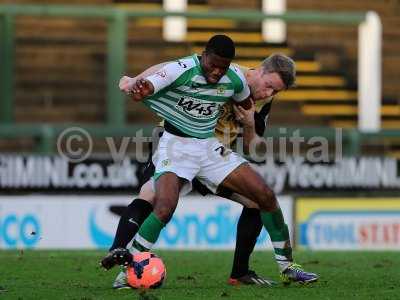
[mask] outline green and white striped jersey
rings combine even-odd
[[[197,138],[206,138],[214,136],[214,131],[222,105],[231,99],[237,102],[245,100],[250,94],[246,80],[243,74],[238,68],[231,64],[226,74],[215,84],[207,83],[203,75],[198,56],[196,54],[165,65],[162,69],[146,78],[153,84],[155,90],[153,95],[146,98],[143,102],[152,110],[184,133]]]

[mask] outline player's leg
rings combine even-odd
[[[253,284],[270,286],[274,284],[271,280],[262,277],[256,274],[254,271],[250,270],[249,265],[250,256],[254,249],[258,237],[262,228],[262,224],[259,211],[259,209],[243,207],[242,212],[239,218],[237,226],[236,242],[232,267],[231,274],[228,283],[233,285],[244,284]]]
[[[157,240],[161,231],[170,220],[177,205],[180,191],[185,182],[175,174],[171,172],[169,172],[159,177],[155,183],[156,193],[154,206],[154,210],[143,223],[131,246],[140,251],[146,251],[152,248],[152,247]]]
[[[110,247],[110,251],[119,248],[126,248],[127,245],[136,234],[143,221],[147,218],[153,209],[153,205],[155,194],[152,188],[152,183],[151,179],[155,171],[155,166],[150,155],[147,164],[143,170],[142,175],[139,179],[139,186],[141,186],[139,197],[131,202],[120,219],[112,246]],[[158,145],[158,144],[163,132],[163,127],[155,127],[152,136],[152,142],[149,149],[153,149],[153,144]]]
[[[253,271],[249,270],[249,258],[254,248],[258,236],[262,228],[262,224],[258,205],[252,201],[239,195],[226,190],[218,195],[225,198],[231,199],[245,206],[244,207],[238,223],[237,232],[237,238],[231,277],[229,281],[230,284],[252,284],[265,285],[269,286],[275,283],[270,280],[259,276]],[[154,243],[148,243],[152,236],[158,235],[163,226],[158,226],[155,220],[150,221],[146,220],[140,228],[138,235],[135,236],[130,251],[132,253],[151,250]],[[193,188],[203,195],[213,194],[208,188],[195,179],[193,179]],[[147,234],[150,238],[144,239],[140,236]]]
[[[129,204],[125,212],[122,216],[119,222],[113,244],[110,249],[111,250],[118,248],[125,248],[132,239],[137,232],[140,226],[153,210],[153,204],[155,195],[151,188],[151,181],[149,181],[142,186],[139,196]]]
[[[198,175],[198,179],[214,192],[218,189],[219,194],[224,191],[236,192],[230,185],[220,185],[227,177],[237,169],[244,168],[247,164],[246,160],[230,150],[223,147],[219,141],[215,140],[215,142],[210,145],[208,153],[208,160],[203,161],[201,170]],[[245,209],[238,224],[238,231],[233,268],[232,272],[233,278],[239,278],[244,272],[249,272],[248,263],[250,255],[254,248],[257,237],[260,233],[262,220],[259,214],[254,217],[254,211]],[[252,199],[251,195],[254,191],[264,195],[271,192],[265,189],[260,191],[255,191],[254,188],[245,191],[241,190],[241,194],[248,197],[242,198],[242,204],[247,205],[252,204],[251,207],[260,207],[262,204],[264,210],[272,210],[276,209],[277,203],[275,198],[275,202],[266,202],[258,201],[256,205],[248,199]],[[232,198],[231,194],[224,197]]]
[[[124,248],[124,253],[137,253],[135,252],[149,251],[157,240],[161,231],[171,216],[169,213],[174,211],[178,200],[179,192],[185,183],[183,179],[178,177],[175,173],[168,172],[159,177],[155,184],[154,209],[157,210],[158,214],[154,212],[150,213],[149,215],[140,227],[132,242],[132,246],[130,247],[129,252]],[[126,279],[126,270],[123,268],[114,281],[113,286],[114,289],[122,289],[128,287]],[[157,208],[156,201],[163,201],[159,203],[164,207],[169,207],[168,212]],[[128,260],[124,257],[125,261],[121,261],[121,265],[126,265],[132,260],[130,255]],[[161,193],[167,198],[157,197]],[[165,223],[161,219],[166,220]]]
[[[216,140],[214,144],[210,144],[209,152],[209,161],[205,161],[197,177],[203,182],[212,190],[224,188],[230,190],[256,202],[260,208],[261,214],[261,221],[269,233],[273,242],[276,254],[281,260],[279,263],[281,270],[285,269],[292,263],[291,250],[288,229],[285,223],[276,198],[272,190],[268,188],[261,176],[254,171],[244,159],[237,154],[225,148]]]
[[[293,263],[292,252],[288,227],[284,220],[284,218],[275,195],[271,189],[267,186],[259,174],[258,174],[247,164],[242,164],[230,173],[223,181],[221,185],[255,201],[259,205],[261,213],[261,221],[269,234],[274,248],[275,258],[278,263],[282,278],[285,283],[290,283],[290,281],[296,281],[305,283],[316,281],[319,277],[315,274],[302,271],[300,267]]]
[[[149,179],[153,176],[155,168],[150,158],[150,160],[143,172],[143,175],[141,179],[141,189],[137,199],[136,199],[130,204],[119,222],[112,248],[113,250],[108,253],[101,263],[107,269],[111,268],[114,264],[125,265],[132,260],[131,251],[127,251],[125,248],[132,238],[136,235],[138,228],[148,216],[153,209],[153,205],[155,194],[152,188],[152,181]],[[123,267],[115,279],[112,285],[113,289],[120,289],[129,288],[126,278],[126,268]],[[145,205],[148,207],[143,208],[143,203],[141,200],[147,201],[149,205]]]
[[[109,269],[118,264],[123,264],[128,258],[129,254],[125,249],[130,241],[131,241],[138,231],[141,225],[148,216],[149,216],[153,209],[154,193],[151,188],[151,181],[149,181],[142,186],[139,196],[130,203],[121,217],[118,225],[112,246],[111,246],[108,254],[101,260],[101,264],[105,269]]]
[[[141,250],[150,249],[157,239],[161,231],[171,218],[176,208],[180,194],[184,195],[189,192],[193,188],[191,182],[198,172],[200,168],[198,156],[202,153],[196,154],[199,148],[198,143],[198,139],[181,137],[165,132],[164,133],[158,145],[157,152],[153,159],[156,169],[153,179],[155,183],[155,195],[154,210],[145,221],[142,228],[139,231],[134,242],[134,246]]]
[[[116,253],[114,254],[123,256],[119,259],[118,264],[123,266],[131,261],[132,254],[133,254],[139,251],[133,247],[134,243],[133,239],[132,245],[128,250],[124,248],[117,248]],[[153,184],[151,180],[150,180],[144,184],[141,189],[139,196],[142,199],[148,200],[151,204],[153,210],[153,205],[155,196],[155,192],[153,190],[152,186]],[[126,277],[126,267],[123,267],[115,279],[112,286],[115,289],[120,289],[129,288]],[[128,237],[132,239],[132,235],[130,233]],[[146,218],[150,215],[149,211]],[[139,227],[142,228],[143,224]],[[137,237],[137,234],[134,236]]]
[[[153,243],[144,241],[142,241],[147,239],[142,236],[158,236],[160,232],[160,227],[162,230],[163,225],[157,226],[152,223],[159,223],[153,219],[152,221],[149,220],[144,222],[140,228],[139,232],[134,238],[132,242],[132,247],[128,250],[132,253],[136,253],[151,250]],[[195,178],[192,182],[193,188],[195,190],[204,196],[208,194],[213,194],[207,187],[202,184]],[[148,239],[154,240],[154,238],[146,238]]]
[[[160,140],[157,151],[153,158],[156,169],[153,178],[155,189],[155,195],[154,210],[144,222],[133,242],[133,246],[142,251],[146,249],[150,249],[157,239],[165,224],[169,222],[176,207],[180,193],[183,195],[192,189],[192,181],[200,169],[198,155],[193,155],[199,147],[197,139],[179,137],[169,133],[165,132]]]
[[[228,283],[233,285],[244,284],[252,284],[265,285],[269,286],[273,284],[271,280],[258,276],[254,271],[250,270],[249,265],[250,256],[254,249],[258,237],[262,228],[262,224],[259,210],[258,209],[258,205],[252,201],[247,199],[240,195],[235,194],[228,190],[226,190],[217,194],[225,198],[233,200],[243,205],[242,211],[238,221],[237,227],[236,242],[231,273]]]
[[[236,244],[232,268],[231,274],[230,278],[237,279],[245,275],[249,272],[249,259],[251,254],[254,249],[256,242],[257,238],[260,233],[262,228],[262,224],[259,211],[257,209],[251,208],[243,207],[241,214],[238,221],[237,228]]]
[[[242,195],[247,198],[252,200],[258,204],[261,212],[261,221],[268,232],[271,238],[279,268],[283,277],[284,281],[294,280],[304,282],[315,281],[319,277],[314,274],[303,272],[293,263],[291,247],[288,228],[284,221],[284,218],[274,193],[265,183],[262,177],[252,169],[246,161],[236,153],[224,148],[222,144],[216,141],[210,145],[208,153],[209,160],[203,162],[202,167],[198,175],[199,179],[214,191],[218,188],[225,188]]]
[[[222,183],[221,186],[228,188],[246,197],[250,197],[259,205],[261,212],[261,220],[264,226],[269,233],[275,250],[275,254],[279,261],[280,270],[286,269],[292,263],[292,253],[290,244],[288,228],[284,221],[283,215],[273,191],[267,187],[261,177],[247,164],[242,164],[227,176]]]
[[[233,261],[231,274],[228,283],[232,285],[247,284],[253,284],[265,286],[271,286],[275,284],[275,282],[267,278],[259,276],[256,272],[250,270],[249,265],[250,256],[254,249],[258,237],[262,229],[262,223],[258,206],[255,202],[231,191],[230,190],[221,188],[217,194],[218,196],[232,200],[244,206],[243,207],[237,226],[236,242]]]

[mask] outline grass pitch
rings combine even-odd
[[[262,288],[254,286],[233,287],[226,284],[231,266],[232,252],[203,251],[199,252],[179,251],[156,251],[163,259],[167,267],[167,280],[161,289],[141,293],[134,290],[112,290],[110,287],[117,272],[117,268],[107,272],[100,269],[97,264],[105,252],[93,251],[0,251],[0,299],[73,299],[80,300],[115,299],[167,300],[200,299],[258,299],[309,299],[400,299],[400,257],[398,252],[295,252],[297,262],[301,263],[305,269],[320,274],[320,281],[312,285],[304,286],[293,284],[288,287],[280,285],[273,288]],[[271,252],[256,252],[252,258],[251,267],[261,274],[279,281],[278,271]]]

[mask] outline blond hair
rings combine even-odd
[[[271,55],[264,60],[261,65],[264,73],[278,73],[280,76],[287,89],[291,88],[295,85],[296,73],[296,69],[295,62],[289,57],[283,54],[277,53]]]

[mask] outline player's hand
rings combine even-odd
[[[255,125],[254,115],[255,111],[255,105],[253,101],[251,101],[251,105],[249,109],[247,109],[247,110],[242,107],[238,105],[233,105],[233,107],[235,115],[236,120],[242,124],[243,126],[254,127]]]
[[[154,90],[154,88],[151,82],[145,79],[138,79],[133,85],[131,89],[131,93],[133,101],[140,101],[147,97],[148,96],[153,94]]]
[[[119,84],[119,86],[120,90],[124,92],[128,95],[132,94],[131,93],[131,90],[137,79],[135,78],[130,77],[126,76],[124,76],[120,79]]]

